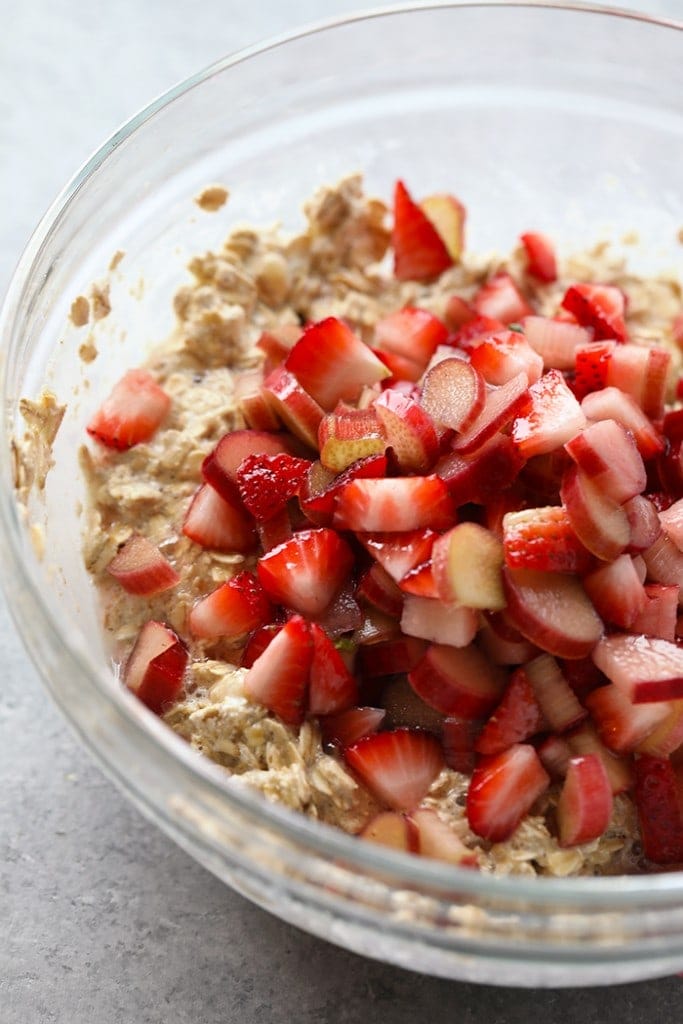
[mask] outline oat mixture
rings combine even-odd
[[[189,267],[193,279],[174,296],[177,330],[147,365],[173,402],[168,417],[150,440],[121,453],[84,445],[80,457],[92,499],[84,526],[84,558],[101,594],[104,623],[118,657],[123,661],[142,625],[151,618],[165,621],[189,643],[190,657],[185,697],[164,713],[165,722],[199,752],[225,768],[235,784],[249,784],[269,799],[354,833],[377,813],[379,805],[333,753],[325,751],[314,719],[292,728],[244,697],[240,649],[225,642],[188,639],[186,619],[195,601],[244,568],[253,568],[255,556],[219,553],[199,547],[181,532],[182,518],[197,486],[202,461],[224,433],[244,425],[233,393],[238,375],[261,365],[262,353],[253,346],[262,332],[332,316],[343,318],[368,342],[377,319],[406,305],[419,306],[443,317],[448,297],[457,292],[467,301],[495,269],[507,269],[521,282],[540,314],[553,315],[568,280],[611,280],[629,294],[628,323],[632,337],[644,343],[662,339],[682,305],[679,285],[663,278],[643,281],[631,276],[607,244],[562,265],[559,282],[545,285],[528,276],[520,252],[504,258],[467,255],[432,284],[394,280],[385,261],[390,238],[385,203],[365,196],[359,176],[349,177],[333,188],[322,188],[305,206],[307,225],[300,235],[285,238],[279,230],[234,230],[220,251],[195,257]],[[508,841],[491,844],[470,833],[464,810],[467,776],[444,768],[424,799],[476,854],[481,871],[496,873],[567,875],[637,871],[640,855],[635,809],[628,795],[617,796],[611,826],[599,839],[569,849],[560,847],[550,828],[557,787],[552,787]],[[107,572],[108,565],[132,532],[142,530],[182,575],[176,588],[151,599],[129,596]],[[105,314],[109,297],[100,291],[90,301],[78,299],[71,313],[76,324]],[[212,210],[228,197],[213,190],[205,194],[202,204]]]

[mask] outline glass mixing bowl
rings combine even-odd
[[[79,508],[85,496],[76,458],[86,417],[126,367],[136,365],[172,328],[172,296],[190,255],[218,245],[236,220],[298,226],[300,202],[318,186],[360,169],[371,191],[388,197],[395,177],[403,176],[417,195],[450,189],[467,202],[472,249],[509,248],[527,227],[549,232],[567,249],[636,230],[645,243],[632,254],[643,269],[680,264],[681,158],[683,143],[683,26],[604,10],[525,3],[462,3],[377,12],[312,29],[229,58],[176,87],[117,132],[78,174],[43,219],[20,261],[2,313],[2,543],[5,581],[18,627],[53,696],[86,744],[138,807],[206,867],[264,908],[341,946],[425,973],[490,983],[536,986],[601,984],[662,975],[683,969],[683,872],[624,878],[494,878],[375,847],[265,802],[256,794],[230,788],[221,770],[195,753],[118,685],[100,630],[95,593],[82,565]],[[45,491],[22,507],[13,488],[10,439],[23,430],[18,401],[46,387],[67,405]],[[93,327],[99,356],[88,364],[78,356],[84,333],[67,324],[70,302],[94,281],[109,276],[112,312]],[[232,198],[220,214],[203,214],[191,198],[212,181],[229,185]],[[120,249],[126,257],[107,275],[110,258]]]

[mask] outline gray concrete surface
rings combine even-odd
[[[252,1024],[342,1024],[354,1021],[513,1024],[530,1021],[595,1023],[619,1019],[630,1024],[679,1019],[683,981],[674,978],[603,990],[532,992],[476,987],[417,976],[347,954],[275,920],[227,889],[142,819],[92,764],[44,693],[26,654],[20,648],[4,604],[0,604],[0,1017],[2,1024],[223,1024],[236,1021]],[[0,293],[30,231],[57,190],[110,131],[153,96],[201,66],[248,43],[312,19],[356,9],[360,4],[341,0],[266,0],[249,6],[230,0],[205,0],[198,5],[172,0],[123,0],[107,5],[85,0],[0,0],[3,27],[0,38]],[[631,6],[681,14],[682,1],[642,2]]]

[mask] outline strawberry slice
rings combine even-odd
[[[391,579],[398,583],[413,569],[429,560],[437,534],[429,528],[395,533],[358,533],[357,538],[379,565],[387,572]]]
[[[548,788],[550,780],[534,748],[526,744],[514,744],[500,754],[485,758],[474,770],[467,794],[466,811],[470,827],[475,834],[494,843],[510,838],[536,801]]]
[[[297,725],[303,721],[313,652],[313,643],[309,625],[300,615],[294,615],[287,622],[249,669],[244,684],[244,691],[247,698],[255,703],[262,704],[275,714],[286,724]]]
[[[139,443],[149,440],[165,418],[171,406],[171,399],[157,383],[149,372],[139,369],[134,369],[127,372],[117,383],[87,425],[87,432],[105,446],[119,450],[125,450]]]
[[[371,385],[389,376],[389,371],[365,343],[342,321],[333,316],[308,325],[284,362],[285,369],[295,376],[302,387],[325,410],[332,410],[340,400],[352,402],[356,401],[364,385]]]
[[[524,465],[524,460],[511,438],[505,434],[495,434],[471,456],[464,456],[454,451],[442,457],[433,469],[444,481],[457,508],[466,503],[485,504],[497,496],[514,482]]]
[[[406,594],[410,594],[415,596],[435,599],[440,597],[438,592],[433,569],[433,565],[431,560],[417,566],[409,571],[400,581],[400,589]]]
[[[602,741],[606,747],[616,753],[623,754],[632,752],[669,716],[670,706],[667,702],[655,702],[648,704],[634,705],[618,686],[611,684],[594,689],[585,699],[585,704],[589,711]]]
[[[252,551],[256,544],[256,536],[252,521],[240,503],[224,499],[209,484],[202,484],[195,493],[184,520],[182,531],[185,535],[203,547],[220,551],[247,552]]]
[[[471,351],[470,358],[471,366],[480,372],[487,383],[491,385],[503,385],[520,373],[525,373],[529,384],[533,384],[541,377],[544,367],[542,358],[530,345],[524,336],[514,331],[502,331],[484,340]]]
[[[414,362],[423,370],[438,347],[446,343],[448,336],[448,329],[436,316],[425,310],[412,307],[406,307],[380,319],[375,326],[374,344],[379,348]]]
[[[324,743],[337,745],[343,748],[350,747],[363,738],[377,731],[382,724],[386,716],[386,709],[364,706],[357,706],[333,715],[321,716],[319,723]]]
[[[205,482],[209,484],[227,501],[235,503],[239,500],[238,471],[241,464],[249,456],[277,455],[288,451],[289,447],[287,436],[283,433],[276,433],[260,430],[244,429],[229,432],[223,436],[202,463],[202,476]]]
[[[505,272],[498,272],[490,280],[480,287],[473,300],[473,307],[479,315],[499,320],[505,324],[520,321],[534,312],[509,274]]]
[[[613,809],[613,795],[607,772],[599,756],[595,753],[571,758],[568,764],[565,781],[557,804],[557,815],[560,845],[566,848],[598,839],[609,826]]]
[[[334,515],[333,523],[336,528],[364,532],[380,531],[403,532],[427,528],[444,529],[453,523],[454,507],[444,482],[436,475],[429,476],[397,477],[378,479],[357,479],[347,484],[340,490]]]
[[[266,624],[272,616],[272,608],[258,581],[251,572],[243,571],[236,575],[209,594],[195,603],[190,612],[188,622],[190,632],[197,638],[209,639],[223,637],[231,640],[236,639]]]
[[[356,590],[356,597],[371,604],[389,616],[399,619],[403,608],[403,593],[397,584],[387,572],[379,563],[374,563],[362,576]]]
[[[506,513],[503,518],[503,545],[506,565],[510,567],[545,571],[582,574],[593,566],[593,557],[580,541],[573,528],[566,510],[556,506],[539,507]]]
[[[450,344],[456,348],[468,352],[472,351],[481,341],[506,328],[506,324],[500,320],[492,317],[480,315],[473,309],[472,314],[455,332],[449,340]]]
[[[123,671],[123,682],[154,713],[161,714],[164,708],[177,700],[183,690],[183,678],[188,659],[187,648],[172,629],[161,622],[150,620],[141,629]]]
[[[313,642],[313,655],[310,673],[310,682],[308,704],[309,713],[313,715],[326,715],[333,714],[346,710],[355,704],[358,698],[358,684],[346,665],[343,659],[325,631],[318,624],[312,623],[310,629]]]
[[[528,232],[521,235],[520,239],[525,250],[527,261],[527,270],[529,274],[544,283],[551,283],[557,280],[557,263],[555,251],[553,244],[547,236],[538,232]]]
[[[446,764],[455,771],[471,775],[474,769],[476,761],[475,745],[482,728],[482,721],[453,717],[448,717],[443,720],[441,734],[441,738]]]
[[[607,386],[611,359],[616,346],[612,341],[588,342],[578,345],[575,350],[575,375],[573,385],[573,390],[578,400],[582,401],[585,396],[594,392],[598,392]]]
[[[250,454],[241,462],[237,472],[237,484],[241,500],[246,508],[256,520],[261,522],[269,520],[284,509],[289,499],[298,495],[301,484],[311,464],[309,460],[295,457],[285,453],[277,454]]]
[[[269,624],[259,627],[250,635],[245,646],[242,651],[240,662],[241,666],[247,668],[251,668],[255,661],[264,651],[277,634],[283,627],[283,623],[269,623]]]
[[[392,243],[394,254],[394,275],[399,280],[427,280],[438,277],[442,272],[452,266],[453,261],[441,236],[429,218],[413,200],[403,182],[398,180],[394,188]]]
[[[486,755],[495,755],[533,736],[544,728],[544,718],[526,673],[519,668],[513,674],[500,701],[477,738],[474,748],[478,753]]]
[[[396,810],[411,810],[418,805],[441,770],[444,764],[443,754],[438,739],[426,732],[401,728],[395,730],[376,733],[362,739],[344,751],[344,756],[349,766],[378,800]]]
[[[562,307],[572,313],[580,325],[593,328],[596,341],[604,339],[615,339],[619,342],[627,342],[627,333],[624,318],[626,306],[624,293],[617,287],[609,285],[582,283],[569,286],[561,302]]]
[[[107,570],[128,593],[149,597],[175,587],[181,578],[173,567],[154,544],[142,535],[134,533],[128,539],[107,566]]]
[[[307,517],[320,525],[327,525],[331,522],[338,495],[344,485],[355,479],[382,477],[386,475],[387,467],[387,455],[382,453],[361,458],[336,475],[318,462],[312,463],[305,478],[302,482],[299,497],[301,508]]]
[[[562,374],[556,370],[550,370],[529,388],[527,406],[513,423],[512,437],[525,458],[551,452],[568,441],[586,425],[586,417],[581,407],[567,385]]]
[[[290,540],[272,549],[259,559],[257,570],[259,581],[270,598],[274,601],[310,617],[316,618],[329,606],[350,572],[354,562],[353,554],[347,543],[333,529],[322,528],[299,531]]]
[[[680,808],[676,775],[669,759],[642,755],[636,759],[634,769],[635,777],[634,798],[637,806],[644,852],[647,858],[655,864],[678,864],[683,861],[683,825]]]

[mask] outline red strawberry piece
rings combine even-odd
[[[394,275],[399,280],[427,280],[438,277],[442,272],[452,265],[453,261],[441,236],[429,218],[413,200],[402,181],[398,180],[394,190],[392,244],[394,252]]]
[[[456,601],[448,602],[427,597],[406,593],[401,620],[401,628],[404,633],[439,643],[449,644],[455,647],[464,647],[472,641],[478,628],[478,618],[475,609],[460,604]]]
[[[560,491],[560,497],[569,517],[573,529],[585,547],[598,558],[607,561],[614,559],[629,546],[631,533],[628,516],[624,508],[601,489],[599,485],[575,466],[571,466],[564,474]]]
[[[364,645],[359,648],[358,655],[360,671],[364,679],[372,679],[409,672],[424,655],[426,648],[426,642],[420,639],[408,636],[398,635],[395,639]]]
[[[239,500],[238,471],[241,464],[249,456],[277,455],[288,451],[289,446],[286,434],[259,430],[246,429],[229,432],[223,436],[202,463],[202,477],[209,484],[226,500],[234,503]]]
[[[298,494],[301,483],[311,464],[309,460],[295,457],[285,453],[277,454],[250,454],[241,462],[237,472],[237,483],[241,500],[249,512],[259,521],[267,521],[285,508],[287,501]]]
[[[509,382],[499,387],[493,387],[487,392],[484,405],[480,413],[467,429],[456,438],[452,445],[453,450],[463,455],[470,455],[480,449],[484,444],[518,415],[522,409],[528,407],[528,381],[525,373],[520,373]]]
[[[503,433],[495,435],[471,456],[463,456],[456,452],[452,452],[442,457],[433,469],[444,481],[456,507],[467,503],[486,504],[508,487],[516,480],[524,464],[524,460],[511,438]]]
[[[527,316],[523,322],[524,332],[527,342],[542,358],[546,369],[553,368],[567,371],[575,369],[576,352],[579,346],[589,345],[592,340],[592,331],[577,324],[542,316]],[[574,393],[578,393],[575,386]]]
[[[271,599],[310,617],[317,617],[329,606],[350,572],[354,561],[353,554],[347,543],[332,529],[321,528],[301,531],[281,545],[272,549],[259,559],[257,570],[259,581]]]
[[[520,239],[525,249],[527,261],[527,270],[529,274],[544,283],[551,283],[557,280],[557,262],[553,243],[546,235],[536,232],[528,232],[521,235]]]
[[[599,838],[608,829],[613,809],[613,796],[609,779],[602,761],[596,753],[570,758],[564,784],[557,804],[557,815],[560,846],[567,847],[582,844]]]
[[[427,528],[444,529],[453,522],[454,508],[443,481],[436,475],[425,476],[397,477],[378,479],[357,479],[344,485],[339,492],[333,520],[335,528],[365,532],[386,531],[403,532]]]
[[[562,307],[571,312],[582,326],[593,328],[595,340],[614,339],[622,343],[628,339],[624,318],[626,306],[624,294],[618,287],[609,285],[581,283],[569,287],[561,302]]]
[[[362,620],[358,628],[353,634],[352,641],[361,647],[368,646],[376,646],[386,641],[395,640],[401,636],[399,624],[395,618],[391,618],[375,608],[371,607],[362,610]]]
[[[474,769],[476,761],[475,745],[482,728],[482,721],[453,717],[448,717],[443,720],[441,738],[446,764],[455,771],[470,775]]]
[[[125,450],[141,442],[149,440],[165,418],[171,406],[171,399],[146,370],[135,369],[127,372],[117,383],[87,425],[87,432],[105,446],[120,450]]]
[[[653,701],[665,701],[683,698],[683,649],[676,644],[662,639],[626,634],[614,634],[602,638],[593,651],[592,655],[596,665],[611,681],[617,685],[632,702],[638,704]]]
[[[382,386],[394,387],[398,382],[416,384],[422,375],[424,368],[422,364],[391,351],[378,348],[371,349],[390,372],[391,376],[382,382]]]
[[[342,321],[334,317],[329,317],[318,322],[308,325],[286,359],[284,365],[287,371],[293,374],[305,390],[325,410],[332,410],[340,400],[353,402],[357,399],[364,385],[370,385],[389,376],[389,371],[364,342]]]
[[[283,627],[283,623],[269,623],[269,624],[259,627],[250,635],[245,646],[242,651],[240,662],[241,666],[247,668],[251,668],[255,661],[264,651],[277,634]]]
[[[293,532],[292,523],[288,508],[286,506],[266,520],[257,522],[256,526],[260,544],[264,553],[292,538]]]
[[[310,448],[317,449],[318,430],[325,411],[302,386],[295,375],[282,364],[273,370],[264,380],[263,390],[267,403],[282,423],[301,441]]]
[[[244,682],[244,691],[248,699],[264,706],[274,713],[286,724],[297,725],[303,721],[313,652],[313,643],[309,625],[300,615],[294,615],[287,622],[250,668]]]
[[[264,625],[272,617],[272,608],[258,581],[251,572],[243,571],[233,577],[205,597],[198,600],[191,609],[188,621],[189,629],[193,636],[205,639],[224,637],[231,640],[242,636]]]
[[[575,375],[573,385],[573,390],[578,400],[582,401],[585,396],[594,392],[598,392],[607,386],[611,360],[616,347],[615,343],[611,341],[598,341],[578,345],[575,350]]]
[[[279,424],[275,415],[265,399],[262,389],[264,376],[261,369],[245,370],[240,373],[235,381],[235,399],[243,416],[248,428],[270,432],[277,431]]]
[[[620,754],[632,752],[668,717],[670,706],[667,702],[655,702],[648,704],[634,705],[618,686],[611,684],[596,689],[584,699],[602,741],[608,749]]]
[[[586,417],[591,421],[614,419],[626,430],[632,434],[642,458],[646,460],[663,451],[664,442],[659,432],[631,397],[614,387],[606,387],[599,391],[586,395],[581,404]]]
[[[586,425],[586,417],[581,407],[567,385],[561,373],[551,369],[529,388],[527,406],[513,423],[512,436],[523,456],[527,458],[552,451],[564,444]]]
[[[510,567],[545,571],[583,574],[593,565],[593,557],[577,537],[565,508],[555,506],[539,507],[506,513],[503,518],[503,544],[506,564]]]
[[[644,588],[646,601],[642,609],[632,622],[630,628],[633,633],[656,637],[666,640],[674,641],[676,637],[676,629],[680,591],[678,585],[670,586],[659,584],[647,584]]]
[[[490,663],[484,654],[473,645],[457,648],[441,644],[432,644],[418,664],[409,672],[408,679],[415,692],[431,707],[445,715],[472,719],[481,718],[489,714],[499,701],[505,684],[505,673],[501,668]]]
[[[501,700],[486,723],[475,744],[475,749],[479,754],[490,755],[498,754],[516,743],[523,742],[542,730],[544,726],[544,718],[526,673],[522,670],[517,670],[513,674],[504,692]]]
[[[358,700],[358,684],[346,665],[340,654],[327,634],[319,625],[312,623],[310,627],[313,644],[313,657],[311,666],[308,704],[310,715],[328,715],[343,711],[353,706]]]
[[[343,471],[336,475],[318,462],[312,463],[306,477],[302,482],[299,497],[301,507],[306,516],[320,525],[327,525],[331,522],[338,495],[344,485],[355,479],[376,478],[385,476],[387,471],[387,456],[382,454],[368,456],[353,463]]]
[[[535,383],[543,373],[543,359],[529,344],[524,336],[515,331],[502,331],[484,340],[470,352],[471,365],[479,371],[488,384],[499,386],[506,383],[520,373],[525,373],[529,384]]]
[[[445,344],[448,338],[448,329],[436,316],[425,310],[412,307],[406,307],[379,320],[375,326],[375,344],[378,348],[398,355],[415,363],[424,369],[439,345]]]
[[[565,739],[550,733],[537,747],[537,753],[545,769],[553,779],[560,779],[565,777],[572,754],[572,750]]]
[[[127,687],[154,713],[161,714],[164,709],[177,700],[183,690],[183,678],[189,656],[184,645],[171,628],[160,622],[151,619],[141,629],[123,671],[123,679]]]
[[[580,469],[600,487],[602,491],[616,502],[622,504],[644,490],[647,482],[645,466],[631,435],[614,419],[606,419],[589,425],[565,444],[565,449]]]
[[[142,535],[134,533],[128,539],[107,566],[107,570],[128,593],[150,597],[174,587],[180,581],[180,577],[173,567],[154,544]]]
[[[439,453],[439,441],[435,427],[430,415],[412,399],[393,390],[385,390],[375,402],[373,408],[383,429],[383,433],[401,472],[406,473],[423,473],[428,471],[436,460]]]
[[[276,330],[263,331],[256,343],[256,347],[260,349],[265,355],[264,371],[267,376],[274,368],[284,361],[294,345],[301,335],[303,329],[297,324],[284,324]]]
[[[633,783],[631,760],[622,755],[617,755],[608,749],[601,740],[594,726],[589,722],[584,722],[579,728],[566,736],[573,755],[597,754],[602,761],[610,781],[613,795],[631,790]]]
[[[554,732],[562,733],[576,726],[585,718],[587,714],[563,675],[556,660],[547,654],[542,654],[525,664],[524,669],[544,718]]]
[[[504,567],[503,581],[507,604],[506,614],[517,629],[534,644],[549,653],[564,658],[582,658],[589,654],[602,634],[602,623],[579,580],[570,575]]]
[[[440,598],[434,576],[433,565],[430,560],[412,569],[404,576],[400,582],[400,589],[405,593],[420,597],[431,598]]]
[[[400,582],[410,570],[429,560],[437,534],[429,528],[397,533],[358,533],[357,538],[369,553],[381,566],[396,583]]]
[[[474,366],[460,358],[446,358],[432,366],[425,375],[419,400],[421,405],[433,420],[442,425],[456,431],[466,431],[477,419],[484,409],[486,398],[486,390],[484,378]]]
[[[473,832],[483,838],[495,843],[504,841],[510,838],[538,798],[543,794],[550,784],[550,779],[533,747],[526,744],[516,744],[497,755],[485,758],[475,769],[468,789],[466,811],[469,825]]]
[[[533,310],[509,274],[505,272],[499,272],[478,289],[473,301],[473,307],[480,316],[484,316],[501,321],[505,324],[521,321],[525,316],[533,314]]]
[[[438,739],[426,732],[402,728],[373,734],[362,739],[344,751],[344,756],[349,766],[378,800],[396,810],[411,810],[419,804],[444,765],[443,753]]]
[[[613,561],[596,569],[584,577],[583,584],[597,611],[603,620],[626,629],[632,628],[647,604],[647,595],[632,559],[628,554],[622,554]],[[644,632],[639,629],[633,629],[637,632]]]
[[[240,503],[226,500],[208,484],[204,484],[196,491],[185,517],[182,530],[185,535],[203,547],[216,550],[246,552],[253,550],[257,541],[252,521]]]
[[[635,776],[634,798],[637,807],[644,852],[647,858],[655,864],[678,864],[683,861],[683,832],[676,777],[673,767],[668,759],[642,755],[636,759],[634,768]]]
[[[474,311],[474,315],[459,328],[455,332],[449,339],[449,343],[456,348],[469,352],[484,339],[505,329],[506,325],[500,320],[492,317],[479,315]]]
[[[419,838],[417,826],[406,814],[396,811],[382,811],[371,819],[363,828],[359,834],[361,839],[394,849],[409,853],[419,853]]]
[[[444,321],[448,330],[452,332],[456,332],[462,327],[473,320],[477,315],[471,305],[458,295],[454,293],[447,301],[444,313]]]
[[[477,867],[477,853],[466,846],[447,822],[441,819],[436,811],[430,808],[421,808],[411,813],[409,819],[417,830],[418,851],[421,856],[433,858],[458,867]]]
[[[328,744],[335,744],[343,748],[352,746],[364,737],[376,732],[382,724],[386,715],[385,709],[365,706],[357,706],[333,715],[321,716],[319,723],[324,742]]]
[[[379,563],[375,563],[364,573],[359,582],[356,592],[357,598],[371,604],[389,616],[399,619],[403,608],[403,593],[397,584]]]

